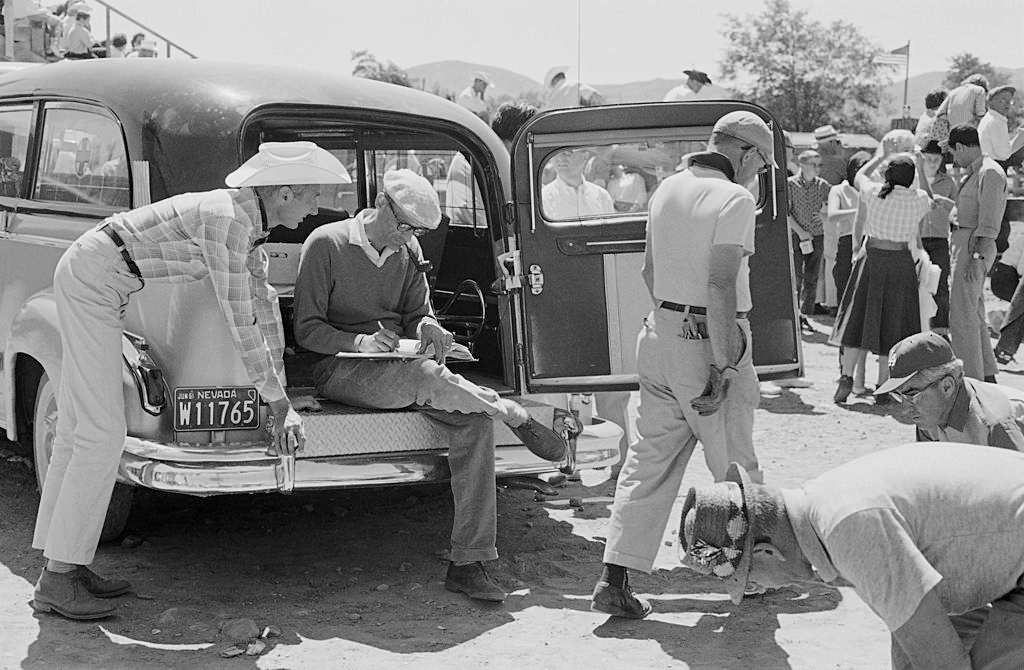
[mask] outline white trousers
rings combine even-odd
[[[641,440],[629,448],[618,481],[607,534],[604,562],[649,572],[652,568],[687,465],[698,440],[702,443],[706,464],[717,482],[723,480],[730,463],[735,462],[748,471],[753,482],[761,483],[763,479],[754,449],[752,436],[754,413],[759,401],[759,387],[752,361],[749,321],[737,322],[746,337],[747,345],[723,405],[715,414],[703,418],[690,405],[690,401],[703,393],[713,359],[709,340],[683,339],[684,314],[660,308],[647,317],[639,338],[637,351],[640,388],[637,428]]]
[[[54,443],[37,517],[32,547],[43,550],[46,558],[85,566],[93,561],[112,491],[126,435],[122,374],[122,337],[125,311],[130,295],[142,288],[142,281],[131,274],[112,242],[104,233],[93,230],[82,235],[63,255],[54,272],[54,290],[63,350],[61,377],[57,391],[58,418]]]

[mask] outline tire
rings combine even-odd
[[[42,491],[48,468],[57,424],[57,406],[54,387],[45,371],[41,376],[37,387],[32,419],[32,448],[38,487]],[[100,542],[108,542],[121,536],[129,519],[134,496],[134,488],[120,483],[115,483],[101,533]]]

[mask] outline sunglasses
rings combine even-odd
[[[414,236],[419,237],[424,235],[431,230],[425,227],[417,226],[401,220],[397,211],[394,203],[390,196],[386,196],[391,211],[396,221],[396,229],[402,233],[411,232]]]

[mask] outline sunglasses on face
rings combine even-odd
[[[387,197],[388,203],[396,223],[396,229],[400,232],[404,233],[411,232],[414,236],[418,237],[427,233],[430,229],[423,227],[414,225],[401,220],[393,202],[390,197]]]

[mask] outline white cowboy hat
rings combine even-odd
[[[306,141],[294,142],[267,142],[260,144],[258,152],[225,178],[225,184],[232,188],[250,186],[351,183],[351,179],[345,167],[331,154],[314,143]]]

